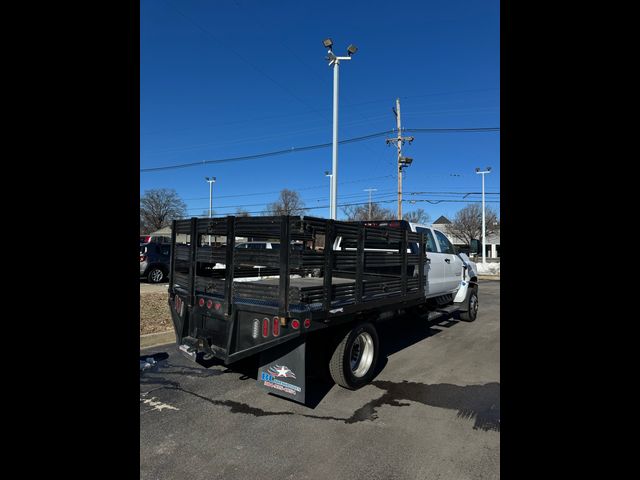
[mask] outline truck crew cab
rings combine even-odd
[[[475,321],[478,309],[476,266],[463,254],[457,254],[445,235],[431,227],[402,221],[374,222],[346,222],[303,216],[243,217],[230,216],[221,218],[178,220],[173,223],[169,304],[179,349],[192,360],[217,358],[227,364],[254,355],[259,355],[258,385],[272,393],[304,403],[307,366],[312,359],[325,358],[331,376],[336,383],[348,389],[360,388],[372,380],[379,354],[379,341],[376,326],[379,321],[393,321],[402,329],[402,312],[426,312],[430,318],[444,314],[457,314],[462,320]],[[235,247],[236,237],[280,244],[280,249],[244,249]],[[226,245],[210,245],[205,239],[210,235],[226,238]]]
[[[478,308],[477,293],[477,267],[465,253],[457,253],[456,249],[443,232],[432,227],[403,220],[404,221],[387,221],[365,222],[365,225],[405,229],[414,232],[424,234],[426,242],[427,262],[425,266],[425,275],[427,279],[425,287],[425,299],[437,300],[438,305],[457,305],[466,301],[470,304],[471,308],[461,308],[460,317],[464,320],[471,321],[475,320]],[[416,250],[417,244],[413,243],[408,247]],[[426,304],[434,305],[434,301]],[[473,291],[468,293],[470,287]]]

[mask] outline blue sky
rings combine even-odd
[[[340,63],[339,140],[395,129],[394,100],[400,97],[403,128],[459,128],[500,126],[499,2],[494,0],[378,2],[339,2],[228,0],[207,1],[141,0],[140,51],[140,169],[243,156],[332,142],[333,73],[326,61],[322,39],[331,37],[337,55],[344,55],[350,42],[359,48],[351,61]],[[208,208],[209,188],[204,176],[216,176],[212,205],[217,214],[233,214],[238,205],[251,212],[262,211],[267,203],[274,201],[282,187],[299,191],[307,207],[322,207],[307,212],[316,216],[328,216],[329,181],[323,172],[331,169],[331,147],[258,159],[140,173],[140,192],[155,188],[174,188],[185,201],[190,215],[202,215]],[[492,173],[486,176],[486,192],[500,192],[500,132],[468,133],[405,133],[416,137],[412,145],[405,144],[403,153],[415,160],[404,173],[405,200],[462,200],[464,193],[481,191],[481,180],[474,167],[492,166]],[[376,188],[372,198],[395,212],[396,149],[385,144],[385,136],[339,146],[338,204],[367,202],[366,188]],[[434,221],[440,215],[451,217],[467,203],[423,201],[403,204],[403,212],[424,208]],[[440,194],[413,194],[409,192],[448,192]],[[487,201],[499,200],[499,195],[487,195]],[[470,195],[465,200],[481,200],[480,195]],[[499,211],[499,202],[487,204]]]

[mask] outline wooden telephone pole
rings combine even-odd
[[[411,136],[405,137],[402,136],[401,124],[400,101],[398,97],[396,100],[396,108],[392,109],[396,117],[397,123],[397,138],[385,140],[387,144],[396,143],[397,145],[398,193],[398,197],[397,216],[400,221],[402,218],[402,169],[407,167],[412,163],[413,159],[409,157],[402,157],[402,146],[405,141],[411,143],[415,138]]]

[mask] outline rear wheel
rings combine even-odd
[[[165,277],[165,273],[161,269],[157,267],[154,267],[148,272],[147,277],[149,283],[159,283],[163,281]]]
[[[460,313],[459,316],[461,320],[471,322],[476,319],[479,306],[477,291],[477,287],[473,287],[468,289],[467,296],[464,306],[467,310]]]
[[[339,385],[345,388],[355,390],[369,383],[374,375],[379,353],[379,340],[375,327],[370,322],[364,322],[357,325],[346,333],[334,351],[329,364],[329,368],[332,379]]]

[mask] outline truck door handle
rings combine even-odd
[[[446,258],[448,259],[445,259],[445,262],[450,263],[450,259]]]

